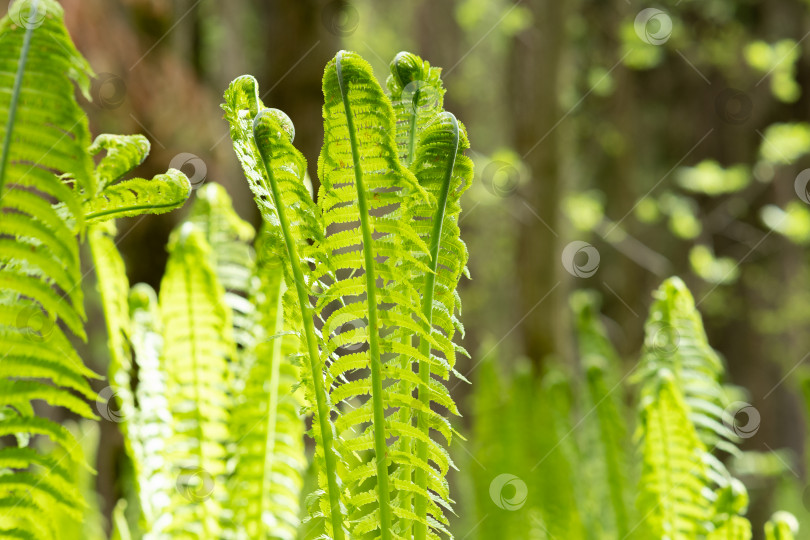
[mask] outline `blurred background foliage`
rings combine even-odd
[[[564,467],[551,464],[574,442],[560,426],[580,424],[545,413],[551,401],[569,399],[558,375],[583,377],[569,297],[575,289],[595,289],[601,297],[602,322],[617,351],[622,372],[629,373],[637,361],[651,292],[667,275],[681,275],[693,292],[712,344],[724,358],[733,383],[748,390],[744,396],[762,415],[757,435],[746,440],[744,457],[731,465],[750,487],[752,520],[757,531],[777,506],[793,511],[810,531],[806,449],[810,393],[810,259],[804,248],[810,241],[810,31],[810,3],[806,0],[667,0],[653,6],[631,0],[433,0],[393,1],[239,0],[62,0],[70,33],[98,75],[88,109],[92,132],[144,133],[152,141],[152,152],[139,174],[148,177],[178,164],[196,182],[223,183],[243,217],[256,224],[260,221],[231,148],[219,105],[224,88],[236,76],[251,72],[267,92],[264,102],[287,112],[296,125],[296,145],[306,154],[312,180],[322,138],[320,81],[324,64],[342,47],[360,52],[384,80],[389,60],[400,50],[411,50],[443,69],[447,107],[466,123],[474,152],[476,183],[465,195],[461,226],[470,251],[471,280],[462,283],[466,348],[474,354],[458,368],[473,383],[452,388],[464,416],[460,428],[469,437],[453,450],[462,472],[453,477],[458,504],[455,531],[459,538],[487,538],[494,524],[525,518],[498,507],[484,490],[497,475],[517,466],[527,448],[548,449],[549,484],[567,481]],[[128,220],[118,238],[132,281],[158,285],[166,261],[165,242],[183,212]],[[114,471],[124,466],[121,440],[114,424],[104,423],[97,461],[100,506],[110,516],[116,491]],[[93,327],[89,355],[98,371],[107,366],[103,329]],[[592,245],[599,261],[582,249],[566,263],[563,250],[575,240]],[[527,478],[529,502],[547,491]],[[597,271],[577,271],[596,261]],[[505,424],[492,436],[492,422]]]

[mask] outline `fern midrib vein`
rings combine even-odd
[[[33,31],[36,25],[29,24],[26,30],[14,83],[6,127],[6,135],[3,142],[2,153],[0,156],[0,197],[2,193],[5,183],[6,169],[9,157],[13,131],[15,125],[18,102],[22,87],[22,83]],[[38,7],[38,0],[33,0],[31,4],[30,20],[36,20]]]
[[[191,331],[189,342],[190,354],[192,361],[192,367],[194,394],[194,404],[202,404],[200,393],[200,383],[198,375],[199,366],[197,355],[197,336],[194,311],[192,304],[193,295],[192,280],[192,274],[188,264],[184,265],[187,316],[189,323],[188,327]],[[208,474],[205,468],[206,462],[204,448],[204,435],[202,425],[203,420],[199,406],[195,406],[197,444],[196,453],[199,460],[199,467],[203,474]],[[208,527],[209,521],[204,514],[201,520],[205,538],[213,538],[212,533]],[[209,496],[202,503],[205,515],[207,511]],[[202,475],[199,481],[204,482],[204,478]]]
[[[430,239],[430,272],[426,273],[423,295],[422,311],[426,319],[426,336],[431,335],[433,331],[432,318],[436,274],[438,270],[438,263],[441,238],[452,176],[457,156],[459,143],[459,129],[457,120],[452,113],[448,113],[454,129],[454,148],[449,157],[442,184],[436,213],[434,219]],[[419,398],[426,410],[418,414],[418,428],[429,438],[428,410],[431,402],[429,385],[431,378],[430,364],[426,361],[419,360],[419,374],[422,385],[418,391]],[[422,521],[427,515],[427,498],[419,494],[415,501],[414,510],[419,519],[414,526],[414,540],[425,540],[427,533],[427,525]],[[417,467],[415,474],[416,484],[421,489],[427,490],[427,471]],[[417,458],[424,463],[428,463],[428,444],[423,441],[417,441]],[[420,337],[419,351],[425,358],[430,356],[430,342],[424,337]]]
[[[391,515],[388,470],[386,465],[387,455],[380,352],[379,347],[379,324],[377,311],[376,278],[371,229],[368,217],[368,205],[352,111],[347,88],[344,84],[342,74],[342,63],[343,51],[336,55],[336,73],[344,107],[351,147],[354,168],[356,189],[363,242],[369,325],[369,348],[372,385],[373,427],[380,516],[380,531],[382,540],[391,540]]]

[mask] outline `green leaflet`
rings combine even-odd
[[[123,135],[101,134],[94,140],[92,145],[87,150],[93,157],[105,150],[105,154],[95,168],[95,176],[98,189],[100,191],[121,178],[143,162],[149,154],[150,146],[148,139],[142,135]]]
[[[8,15],[0,21],[0,86],[13,89],[11,99],[0,104],[0,139],[3,148],[0,163],[0,348],[5,352],[0,367],[0,435],[15,435],[19,446],[0,449],[0,536],[46,539],[59,535],[54,524],[40,518],[44,513],[54,508],[80,522],[84,503],[73,472],[86,465],[73,434],[48,419],[36,417],[30,400],[42,400],[87,418],[96,418],[84,399],[94,400],[96,396],[86,379],[95,375],[85,367],[70,341],[69,333],[84,340],[84,313],[77,239],[73,234],[82,230],[80,190],[93,189],[92,162],[84,149],[90,143],[86,118],[74,99],[74,80],[86,94],[91,71],[70,41],[62,22],[62,8],[52,0],[14,2]],[[39,434],[48,438],[52,449],[34,448],[29,437]],[[29,14],[43,24],[24,23]],[[72,182],[63,180],[53,172],[71,176]],[[55,452],[63,455],[58,463],[51,457]]]
[[[163,337],[162,361],[167,375],[166,390],[172,417],[172,435],[166,447],[166,463],[176,484],[164,513],[173,517],[165,529],[166,534],[179,534],[182,530],[186,537],[205,539],[218,537],[223,531],[223,507],[226,503],[225,477],[230,415],[228,363],[235,353],[232,331],[231,312],[224,300],[224,291],[210,261],[210,249],[202,233],[190,222],[174,232],[170,245],[170,256],[160,290],[160,309]]]
[[[159,214],[167,212],[182,206],[190,195],[191,188],[188,178],[181,172],[175,169],[169,169],[168,173],[155,176],[152,180],[137,178],[123,181],[105,188],[100,194],[86,202],[84,206],[85,217],[88,222],[94,222],[123,217],[131,217],[148,213]]]

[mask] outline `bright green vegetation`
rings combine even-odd
[[[188,179],[174,168],[151,179],[125,178],[148,156],[149,144],[143,136],[100,135],[91,143],[87,119],[74,98],[75,86],[86,95],[92,72],[65,32],[61,7],[53,0],[16,1],[0,25],[0,140],[0,351],[0,537],[28,539],[105,538],[85,455],[98,412],[121,427],[128,458],[110,528],[116,539],[417,539],[451,537],[450,446],[460,438],[450,382],[467,382],[455,368],[463,330],[458,286],[469,257],[459,232],[460,198],[474,179],[466,129],[443,105],[441,71],[409,52],[393,58],[385,91],[360,55],[342,50],[326,66],[323,79],[324,142],[318,162],[319,191],[313,198],[291,120],[281,111],[264,107],[255,78],[240,76],[225,92],[223,107],[235,151],[264,222],[258,230],[238,216],[226,191],[218,183],[203,186],[168,242],[169,259],[158,292],[142,283],[131,286],[115,240],[115,219],[168,211],[182,206],[192,193]],[[467,473],[478,507],[491,509],[479,532],[482,538],[606,538],[744,540],[751,538],[746,487],[726,468],[727,457],[739,454],[723,360],[710,346],[691,294],[679,278],[670,278],[654,293],[642,355],[628,385],[620,378],[619,359],[600,321],[595,298],[581,291],[572,297],[582,372],[574,378],[558,368],[540,376],[520,372],[505,389],[495,362],[484,363],[473,397],[477,411],[473,429],[479,470]],[[97,394],[90,381],[100,379],[80,358],[75,343],[86,339],[80,246],[87,243],[109,342],[108,387]],[[793,515],[779,511],[766,526],[767,539],[788,540],[798,532]],[[629,388],[635,393],[635,438],[628,437]],[[77,425],[53,420],[66,411],[87,420]],[[499,473],[512,474],[500,490],[492,479]]]

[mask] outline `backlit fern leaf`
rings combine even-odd
[[[651,537],[668,537],[674,540],[684,540],[698,538],[705,532],[710,513],[703,491],[708,483],[708,467],[705,461],[706,450],[689,418],[689,410],[672,374],[662,373],[657,388],[646,390],[641,407],[642,455],[642,473],[640,481],[639,509]]]
[[[223,107],[235,149],[265,224],[261,240],[263,251],[261,257],[278,257],[282,263],[285,283],[292,284],[282,298],[285,322],[295,334],[306,351],[306,360],[300,374],[313,417],[312,435],[316,442],[315,462],[319,472],[318,481],[320,488],[313,517],[326,516],[326,532],[339,540],[345,537],[343,522],[344,507],[341,501],[341,490],[337,473],[338,456],[333,444],[334,429],[329,416],[330,406],[324,389],[323,370],[319,357],[310,301],[314,286],[310,264],[320,260],[320,246],[323,230],[319,212],[304,184],[306,163],[302,155],[293,147],[294,129],[291,120],[278,110],[263,109],[255,79],[245,75],[233,81],[226,92]]]
[[[62,8],[52,0],[14,2],[0,24],[0,88],[12,89],[0,103],[0,289],[0,347],[4,355],[0,367],[0,436],[15,435],[18,445],[0,448],[0,537],[47,539],[57,536],[54,525],[41,517],[54,505],[77,519],[81,519],[83,502],[72,471],[84,465],[81,449],[68,429],[33,413],[32,401],[37,399],[87,418],[95,417],[86,400],[96,398],[86,379],[95,375],[85,367],[70,342],[69,333],[84,340],[84,315],[78,247],[75,234],[83,231],[81,192],[93,190],[92,163],[85,149],[89,143],[87,120],[74,98],[74,81],[86,95],[92,71],[70,41],[62,21]],[[44,435],[65,454],[58,462],[49,453],[35,449],[31,436]]]
[[[409,278],[416,267],[428,270],[413,254],[427,252],[427,247],[411,225],[415,198],[426,197],[412,173],[400,165],[394,140],[394,113],[366,62],[354,53],[341,52],[327,67],[324,76],[324,99],[325,139],[319,162],[319,177],[322,182],[318,200],[327,233],[322,248],[337,272],[326,277],[317,308],[324,323],[322,360],[327,366],[327,384],[333,404],[347,403],[335,424],[347,452],[373,451],[374,458],[367,462],[360,460],[351,472],[345,473],[349,495],[348,503],[354,538],[370,534],[386,538],[395,536],[415,521],[443,530],[443,514],[438,504],[449,500],[444,474],[452,463],[444,447],[401,418],[397,411],[403,406],[428,417],[430,426],[440,431],[449,442],[451,430],[447,421],[409,393],[402,394],[400,381],[411,380],[415,388],[420,382],[411,369],[396,361],[400,354],[435,365],[435,372],[447,376],[448,364],[420,353],[413,345],[400,339],[403,328],[440,350],[444,349],[443,336],[428,334],[418,291]],[[427,488],[439,495],[435,499],[408,479],[391,478],[392,466],[425,471],[428,477]],[[426,445],[430,462],[386,444],[388,438],[408,437]],[[427,501],[432,520],[419,519],[411,508],[398,506],[400,490]],[[453,410],[454,406],[445,387],[433,379],[429,383],[432,400]],[[336,355],[339,349],[353,352]],[[327,276],[325,267],[319,274]]]
[[[235,521],[244,532],[244,538],[295,539],[300,524],[299,505],[306,459],[304,451],[304,424],[298,413],[303,404],[301,395],[294,390],[299,378],[299,368],[291,360],[300,350],[299,339],[286,330],[283,303],[285,289],[282,269],[275,255],[257,260],[256,280],[258,284],[251,297],[256,308],[252,333],[253,345],[243,352],[244,378],[242,387],[238,389],[233,431],[236,444],[236,467],[231,490]]]
[[[216,538],[222,533],[227,451],[226,446],[229,436],[230,413],[228,363],[234,354],[231,313],[224,299],[224,292],[211,263],[210,249],[202,233],[192,223],[186,223],[174,233],[170,243],[170,255],[160,292],[160,307],[164,339],[162,359],[167,374],[166,391],[172,416],[172,436],[166,448],[166,463],[176,481],[177,490],[171,494],[171,502],[164,512],[173,518],[164,532],[200,539]]]

